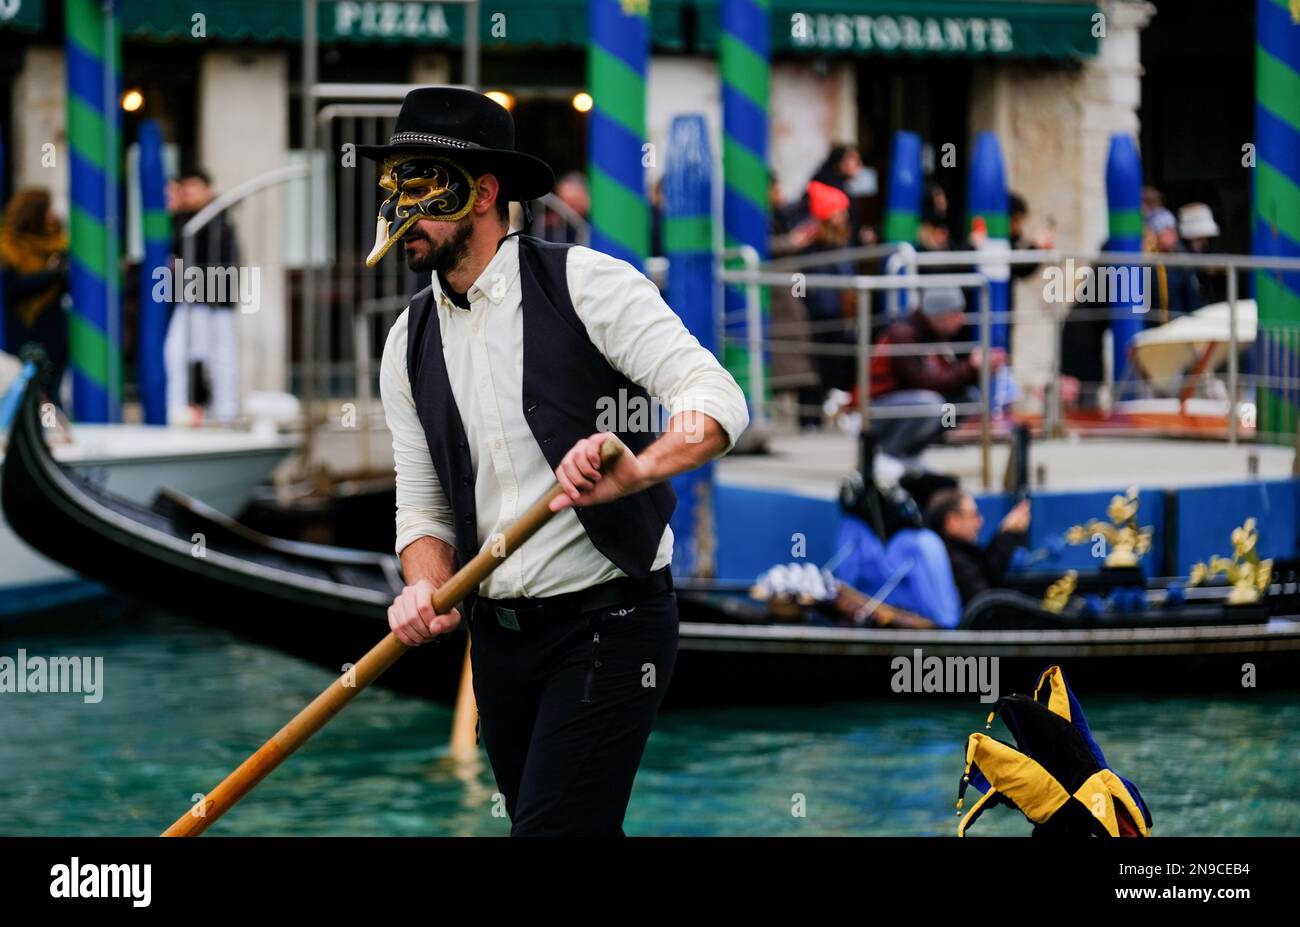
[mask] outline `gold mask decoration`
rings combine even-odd
[[[460,165],[448,159],[418,154],[405,154],[391,157],[382,164],[379,184],[388,194],[379,208],[375,245],[366,260],[367,267],[374,267],[420,218],[441,221],[457,221],[469,213],[477,198],[473,177]]]

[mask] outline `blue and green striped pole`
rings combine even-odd
[[[721,0],[720,65],[722,88],[723,144],[723,214],[725,247],[730,248],[745,245],[753,247],[762,261],[767,259],[769,230],[768,207],[769,170],[768,165],[770,69],[770,0]],[[744,336],[747,326],[745,318],[746,298],[744,287],[728,286],[725,294],[726,341],[723,362],[753,402],[765,403],[766,395],[755,396],[755,374],[766,384],[765,357],[753,358]],[[765,343],[767,335],[767,295],[764,289],[762,303],[762,335]],[[729,269],[740,265],[729,262]]]
[[[883,234],[884,242],[916,245],[923,191],[923,168],[920,136],[915,133],[900,130],[895,133],[892,148]],[[908,290],[904,289],[898,292],[898,307],[904,312],[908,307]],[[904,275],[910,269],[903,265],[898,271]]]
[[[669,266],[667,300],[702,346],[716,353],[712,208],[712,161],[706,119],[700,114],[676,116],[670,128],[663,184],[665,216],[664,237]],[[712,518],[712,485],[714,465],[710,463],[672,479],[678,502],[670,522],[674,536],[674,568],[689,576],[712,576],[715,572],[715,537]]]
[[[1143,248],[1143,219],[1141,211],[1142,179],[1142,165],[1136,142],[1130,134],[1116,133],[1111,136],[1106,167],[1106,178],[1108,217],[1108,250],[1127,252],[1141,252]],[[1116,384],[1124,381],[1127,370],[1130,341],[1143,329],[1145,305],[1135,292],[1136,287],[1128,286],[1128,299],[1122,298],[1122,292],[1112,299],[1111,325],[1114,375]],[[1142,269],[1133,265],[1121,269],[1131,282]]]
[[[969,208],[972,230],[977,222],[982,221],[987,236],[980,250],[989,255],[1006,255],[1009,251],[1008,195],[1002,154],[996,133],[985,131],[978,134],[971,161],[969,180]],[[1009,287],[1010,269],[1007,263],[985,263],[976,268],[990,281],[990,311],[996,315],[990,326],[990,345],[994,348],[1009,349],[1009,327],[1005,314],[1010,306]]]
[[[7,192],[4,187],[5,165],[5,152],[3,135],[0,135],[0,205],[8,202]],[[7,350],[5,339],[5,320],[4,287],[0,285],[0,351]],[[16,351],[19,346],[13,346]]]
[[[1256,166],[1253,172],[1252,250],[1255,255],[1300,258],[1300,4],[1274,0],[1257,0],[1256,89]],[[1300,272],[1257,271],[1253,276],[1259,323],[1256,345],[1256,370],[1273,377],[1288,377],[1284,385],[1273,385],[1266,379],[1258,388],[1257,428],[1261,432],[1279,435],[1295,433],[1300,392],[1288,384],[1300,375],[1296,330],[1300,323]]]
[[[649,0],[589,0],[588,88],[593,100],[588,129],[588,153],[591,199],[591,247],[642,268],[650,248],[650,223],[644,176],[646,133],[646,77],[650,45]]]
[[[70,233],[72,310],[69,317],[70,362],[72,373],[74,419],[85,422],[106,422],[118,419],[120,396],[120,237],[119,233],[120,63],[121,36],[113,0],[65,0],[70,180]]]
[[[900,130],[895,133],[892,148],[883,235],[885,242],[916,244],[923,190],[923,179],[921,139],[916,133]]]
[[[156,298],[157,282],[155,272],[161,268],[169,272],[171,237],[170,218],[166,209],[165,194],[166,177],[163,162],[163,140],[158,123],[151,119],[141,122],[138,135],[139,155],[139,180],[141,192],[144,253],[140,268],[139,309],[137,348],[137,376],[145,424],[166,425],[167,419],[164,344],[170,309],[168,301]]]

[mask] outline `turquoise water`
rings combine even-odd
[[[190,805],[192,793],[212,787],[331,680],[329,672],[183,618],[148,612],[103,611],[91,627],[0,626],[0,654],[103,656],[104,698],[94,705],[73,694],[0,694],[0,835],[149,835],[159,833]],[[625,830],[643,835],[950,835],[966,735],[982,728],[987,709],[974,700],[971,705],[910,703],[675,712],[662,715],[640,770]],[[446,757],[451,710],[375,689],[365,693],[210,830],[210,834],[495,835],[508,833],[486,761],[466,767]],[[1079,692],[1095,732],[1114,768],[1138,784],[1155,815],[1157,835],[1299,835],[1300,826],[1300,697],[1216,699],[1091,698]],[[1026,834],[1030,826],[1012,809],[996,808],[983,815],[979,833]],[[998,722],[993,733],[1010,740]]]

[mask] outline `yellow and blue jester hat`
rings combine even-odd
[[[1034,826],[1033,836],[1150,836],[1152,817],[1136,786],[1111,770],[1060,667],[1053,664],[1041,674],[1032,696],[1015,694],[999,698],[987,723],[999,714],[1017,742],[1015,747],[982,733],[972,733],[967,742],[965,771],[959,789],[957,807],[960,814],[968,785],[982,793],[959,822],[957,834],[962,837],[986,809],[1000,803],[1018,808]]]

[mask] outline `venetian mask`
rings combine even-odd
[[[473,178],[461,165],[447,159],[417,154],[405,154],[392,157],[383,162],[379,184],[388,194],[379,208],[375,244],[365,263],[371,268],[421,219],[440,221],[456,221],[467,215],[475,202],[476,194]]]

